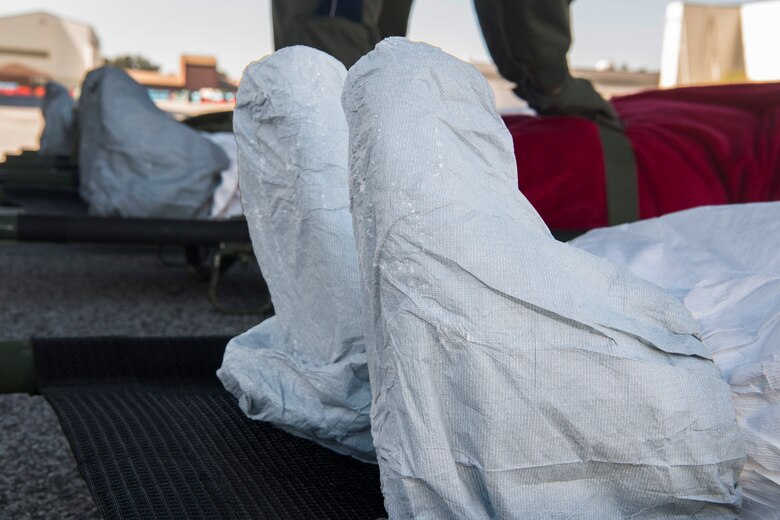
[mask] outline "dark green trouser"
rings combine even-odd
[[[331,54],[349,68],[361,57],[372,50],[379,41],[390,36],[405,36],[412,4],[412,0],[273,0],[273,15],[275,47],[279,49],[287,46],[300,45],[310,46]]]
[[[569,72],[567,56],[571,43],[570,18],[570,0],[473,0],[488,49],[501,75],[516,85],[515,92],[540,114],[582,116],[598,123],[604,156],[607,192],[607,205],[609,224],[617,224],[639,219],[636,169],[632,147],[622,129],[622,125],[614,108],[596,92],[591,83],[581,78],[573,78]]]
[[[588,81],[571,77],[568,66],[567,55],[571,44],[570,21],[570,5],[572,0],[475,0],[474,4],[489,51],[502,76],[516,84],[515,92],[539,113],[545,115],[560,114],[585,116],[593,119],[600,118],[617,120],[617,116],[612,106],[599,95]]]

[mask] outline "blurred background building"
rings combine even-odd
[[[666,7],[659,72],[632,69],[630,64],[604,59],[596,61],[592,68],[576,68],[573,75],[588,78],[605,97],[625,95],[647,89],[698,84],[762,81],[780,81],[780,39],[776,35],[780,12],[780,0],[764,0],[745,2],[734,0],[734,4],[709,5],[676,1],[669,2]],[[45,82],[51,80],[64,84],[76,97],[86,72],[104,63],[97,31],[89,25],[41,11],[0,17],[0,161],[4,152],[36,147],[42,124],[39,108]],[[147,87],[150,97],[161,108],[179,117],[233,108],[238,83],[222,72],[215,56],[186,54],[179,56],[178,71],[164,73],[142,56],[120,56],[112,62],[125,68],[135,80]],[[525,111],[526,104],[514,95],[511,84],[502,78],[492,63],[474,63],[493,89],[498,110],[509,112]],[[204,33],[202,41],[207,41],[214,34]],[[213,48],[213,42],[203,48]],[[643,45],[633,40],[632,45]]]
[[[672,2],[667,5],[661,65],[660,86],[665,87],[698,84],[726,83],[754,81],[780,81],[780,39],[777,34],[780,17],[780,0],[763,1],[731,6],[716,6],[679,2]]]
[[[0,18],[0,82],[29,88],[39,86],[50,80],[56,81],[71,89],[80,84],[86,72],[102,64],[99,41],[95,32],[89,25],[64,19],[45,12],[36,12]]]
[[[229,79],[218,70],[216,57],[210,56],[181,55],[180,68],[178,74],[164,74],[154,70],[127,70],[128,74],[139,83],[147,87],[150,96],[161,109],[168,111],[187,115],[215,110],[225,110],[231,108],[235,101],[235,94],[238,88],[238,81]]]
[[[608,99],[615,96],[627,95],[649,89],[657,88],[659,81],[659,74],[655,72],[619,70],[615,68],[613,63],[601,63],[599,68],[587,69],[575,69],[571,72],[574,76],[588,79],[603,96]],[[475,67],[486,79],[494,93],[497,108],[502,112],[522,112],[527,110],[527,104],[516,96],[513,91],[514,85],[499,74],[494,64],[474,63]]]
[[[46,81],[55,81],[62,84],[77,98],[82,81],[89,71],[104,64],[97,33],[89,24],[71,21],[44,11],[0,17],[0,161],[8,153],[14,153],[22,149],[36,149],[43,124],[40,107]],[[135,80],[146,87],[152,100],[162,109],[179,118],[200,113],[232,109],[239,81],[232,81],[219,71],[216,58],[211,56],[182,55],[178,74],[164,74],[156,70],[125,69]]]

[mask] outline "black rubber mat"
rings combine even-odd
[[[56,411],[82,474],[105,519],[372,519],[385,516],[379,484],[378,468],[332,452],[306,440],[293,437],[269,425],[245,418],[233,397],[222,389],[214,374],[219,365],[227,338],[85,338],[77,339],[38,339],[33,341],[40,390]]]

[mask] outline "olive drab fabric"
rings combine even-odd
[[[541,115],[562,115],[587,117],[599,125],[604,161],[607,190],[607,205],[609,221],[612,225],[639,220],[638,192],[634,154],[615,109],[595,89],[589,81],[571,76],[566,58],[571,44],[570,15],[571,0],[474,0],[475,9],[490,53],[501,75],[516,84],[515,93],[524,100]]]
[[[389,36],[405,36],[412,0],[273,0],[273,11],[274,38],[276,49],[297,45],[312,47],[332,55],[349,68],[363,55],[371,51],[378,42]]]
[[[571,43],[569,0],[475,0],[474,5],[485,40],[491,55],[501,75],[516,84],[515,93],[541,114],[588,115],[591,119],[597,114],[610,119],[617,119],[616,111],[595,90],[589,81],[570,77],[567,56]]]

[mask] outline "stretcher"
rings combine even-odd
[[[79,184],[78,163],[72,156],[51,156],[43,155],[34,150],[24,150],[18,154],[7,155],[4,162],[0,162],[0,184],[17,187],[48,189],[54,187],[66,187],[72,189],[77,189]],[[232,111],[203,114],[185,119],[182,123],[198,131],[211,133],[218,132],[232,132]]]
[[[0,367],[7,367],[8,377],[0,371],[0,381],[12,386],[2,390],[39,392],[50,401],[60,419],[82,474],[105,518],[374,518],[384,515],[376,467],[334,454],[306,441],[288,435],[265,424],[246,419],[231,396],[225,392],[213,374],[218,368],[227,338],[78,338],[74,339],[39,339],[28,343],[4,344],[0,350]],[[637,119],[630,131],[640,140],[642,127]],[[555,232],[559,239],[576,235],[578,231]],[[640,163],[652,159],[649,151],[640,152]],[[775,192],[762,191],[763,197],[776,198]]]
[[[79,193],[78,164],[69,157],[48,157],[29,150],[17,155],[10,155],[0,166],[0,241],[64,243],[78,243],[168,246],[183,247],[186,262],[197,277],[209,280],[208,296],[213,305],[220,311],[231,313],[245,312],[223,306],[218,296],[220,277],[235,261],[254,261],[246,222],[242,219],[214,221],[144,218],[97,217],[89,215],[88,206]],[[224,127],[224,115],[210,114],[186,122],[192,126],[204,125],[217,130]],[[251,312],[270,309],[270,299],[259,308]]]
[[[338,454],[261,422],[248,419],[215,376],[228,338],[113,338],[34,339],[28,342],[0,344],[0,390],[39,393],[54,407],[82,475],[104,519],[200,519],[280,519],[299,518],[372,520],[385,516],[377,466]]]

